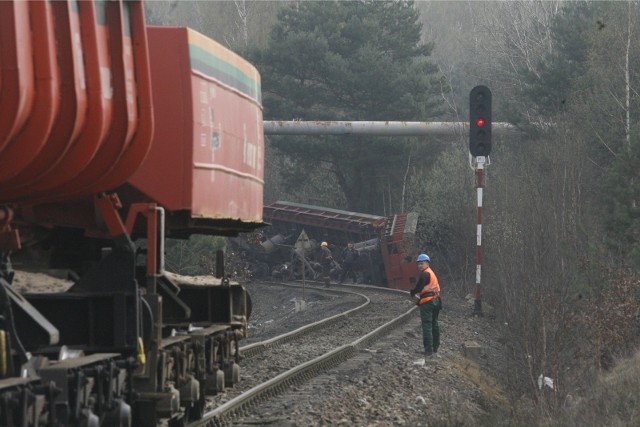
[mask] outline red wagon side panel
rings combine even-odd
[[[211,40],[187,28],[149,27],[149,40],[154,97],[154,109],[156,116],[154,145],[147,159],[139,171],[128,182],[152,200],[172,211],[188,211],[194,219],[231,219],[259,223],[262,218],[263,163],[264,149],[259,75],[256,69],[243,59]],[[167,61],[167,52],[171,52],[171,60]]]
[[[418,277],[418,273],[415,261],[415,250],[413,246],[418,217],[416,213],[400,213],[387,218],[384,234],[381,240],[381,246],[388,286],[392,288],[408,290],[412,289],[415,285]]]
[[[75,196],[80,196],[98,193],[122,183],[132,174],[142,161],[151,144],[150,124],[152,120],[150,104],[150,90],[144,91],[145,99],[138,91],[138,85],[149,85],[148,63],[145,59],[147,53],[146,44],[146,32],[142,30],[135,33],[139,38],[135,41],[141,49],[134,50],[132,35],[134,31],[131,26],[145,27],[141,2],[106,2],[106,16],[109,24],[109,51],[112,63],[112,76],[114,100],[114,114],[107,138],[87,167],[72,181],[56,189],[54,193]],[[137,164],[129,164],[128,168],[121,169],[120,163],[124,158],[125,153],[131,148],[134,136],[139,137],[137,142],[143,146],[143,153]],[[142,135],[138,134],[139,116],[140,111],[145,111],[148,128]],[[138,54],[141,58],[134,58],[134,51]],[[114,179],[114,170],[120,178]],[[146,104],[145,109],[140,106]]]
[[[80,32],[80,22],[77,3],[66,1],[50,2],[55,18],[55,33],[58,50],[58,64],[60,68],[60,111],[55,124],[44,146],[30,164],[11,179],[4,181],[4,189],[25,187],[41,177],[56,166],[61,159],[66,155],[84,124],[87,110],[87,93]]]
[[[22,205],[39,205],[88,196],[115,188],[131,176],[143,161],[152,143],[153,121],[148,53],[143,5],[140,1],[79,2],[71,1],[1,2],[2,10],[12,12],[12,25],[1,32],[2,62],[8,68],[20,66],[28,71],[28,60],[17,54],[32,46],[33,53],[33,105],[22,128],[16,132],[21,105],[30,98],[16,99],[14,89],[3,83],[21,83],[12,73],[3,71],[0,98],[8,108],[6,117],[15,117],[1,131],[13,135],[0,153],[0,203],[18,203]],[[26,80],[22,86],[30,88]],[[33,44],[28,36],[33,33]]]
[[[31,31],[29,20],[29,2],[16,2],[0,1],[0,112],[0,150],[5,147],[12,137],[20,130],[27,119],[31,110],[35,89],[33,75],[32,46]]]
[[[164,31],[164,28],[148,27],[148,37],[150,56],[153,69],[151,77],[152,81],[155,121],[154,142],[151,150],[142,166],[129,180],[128,182],[167,209],[175,211],[186,209],[190,206],[190,188],[191,184],[190,173],[191,165],[190,150],[191,120],[193,113],[189,90],[189,69],[186,36],[186,32]],[[171,52],[171,60],[166,60],[166,52]]]
[[[60,102],[60,80],[54,26],[53,11],[49,2],[41,1],[28,2],[33,40],[33,57],[35,72],[35,95],[33,108],[27,121],[18,134],[11,138],[0,152],[0,181],[13,177],[32,161],[45,144],[57,115]]]
[[[106,18],[106,3],[80,2],[76,4],[79,9],[81,32],[82,55],[86,66],[85,70],[86,90],[88,99],[85,124],[77,138],[73,140],[70,149],[59,162],[34,182],[25,187],[19,186],[1,198],[6,199],[31,197],[48,194],[50,190],[66,183],[78,176],[87,166],[103,143],[108,133],[112,121],[113,107],[113,88],[111,83],[112,69],[108,45],[108,22]]]

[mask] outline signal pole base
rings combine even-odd
[[[481,300],[477,299],[476,299],[474,303],[474,309],[473,314],[474,316],[483,317],[482,307],[481,302]]]

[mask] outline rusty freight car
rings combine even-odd
[[[312,242],[312,246],[317,246],[322,241],[328,241],[336,256],[350,242],[354,242],[354,246],[360,254],[360,268],[365,282],[406,290],[413,287],[417,278],[417,272],[414,261],[415,250],[413,246],[418,217],[416,213],[401,213],[386,217],[283,201],[278,201],[264,206],[263,217],[271,226],[262,230],[264,238],[260,245],[249,245],[238,238],[235,242],[266,266],[265,271],[295,258],[293,253],[296,240],[303,229]]]
[[[245,336],[250,303],[244,287],[221,274],[207,286],[184,283],[163,272],[164,236],[185,237],[195,233],[232,236],[262,226],[263,141],[260,75],[250,63],[199,33],[186,28],[147,27],[141,1],[0,1],[0,258],[0,426],[155,426],[162,421],[173,427],[201,417],[206,395],[219,392],[239,379],[238,341]],[[13,287],[12,263],[26,269],[41,267],[63,269],[74,282],[67,292],[19,294]]]

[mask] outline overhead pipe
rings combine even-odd
[[[268,135],[365,135],[388,136],[412,136],[439,135],[443,136],[465,134],[469,133],[469,122],[418,122],[396,121],[264,121],[264,133]],[[494,123],[492,125],[492,134],[499,134],[515,133],[518,129],[509,123],[501,122]]]

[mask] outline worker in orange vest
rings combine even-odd
[[[419,277],[416,285],[414,289],[410,291],[411,296],[417,298],[417,303],[420,308],[421,319],[423,334],[423,342],[425,354],[425,358],[431,358],[437,353],[440,343],[440,332],[438,322],[438,316],[442,306],[440,296],[440,288],[437,276],[430,267],[430,257],[425,254],[420,254],[417,258],[417,264],[419,272]]]

